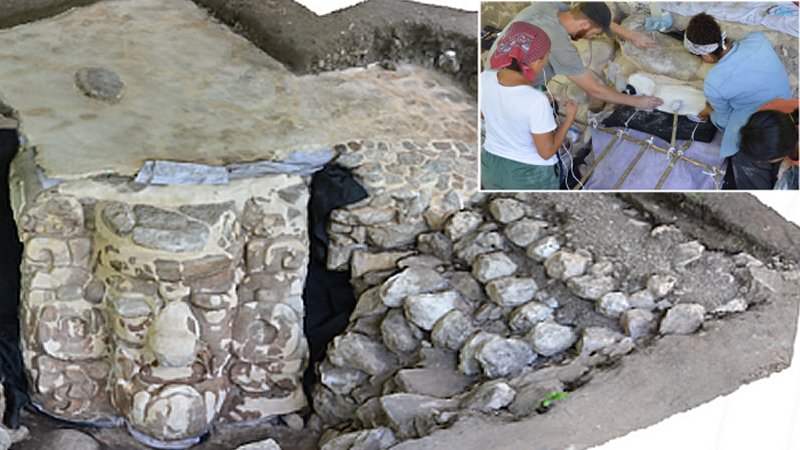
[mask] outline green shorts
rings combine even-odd
[[[559,190],[559,184],[554,165],[535,165],[525,164],[495,155],[483,149],[481,153],[481,185],[483,190]]]

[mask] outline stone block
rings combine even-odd
[[[531,278],[504,277],[495,279],[486,284],[486,290],[487,294],[492,301],[503,307],[513,307],[521,305],[528,302],[532,299],[538,288],[536,282]]]
[[[696,304],[678,304],[669,309],[660,324],[659,331],[662,334],[690,334],[696,331],[702,324],[704,320],[705,309],[702,305]]]
[[[404,298],[410,295],[414,295],[431,292],[443,289],[447,287],[448,281],[438,273],[418,267],[410,267],[389,278],[381,287],[379,291],[380,298],[387,307],[400,307]]]
[[[586,254],[566,251],[558,251],[548,258],[544,264],[547,273],[550,277],[566,281],[571,278],[583,275],[587,269],[592,260],[591,256]]]
[[[512,261],[507,255],[501,252],[495,252],[479,255],[476,259],[472,271],[473,276],[479,281],[484,283],[497,278],[513,275],[517,268],[517,264]]]
[[[404,302],[404,310],[407,319],[424,330],[430,331],[438,320],[446,314],[459,306],[463,301],[457,291],[451,290],[450,291],[428,294],[418,294],[405,297]]]
[[[531,345],[534,351],[544,356],[552,356],[568,349],[575,343],[578,337],[574,330],[571,327],[548,321],[536,324],[528,334],[526,338]]]
[[[543,237],[542,235],[549,225],[547,222],[533,219],[523,219],[515,222],[511,223],[504,228],[504,233],[511,242],[520,247],[526,247],[536,241]]]

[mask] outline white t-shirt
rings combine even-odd
[[[485,150],[498,156],[526,164],[537,165],[553,165],[558,161],[555,155],[546,160],[540,156],[530,134],[541,134],[555,130],[556,126],[551,107],[547,98],[543,93],[528,85],[509,87],[501,85],[498,80],[496,71],[483,71],[480,80],[480,91],[481,111],[485,120],[486,132],[484,146]]]

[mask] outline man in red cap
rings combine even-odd
[[[577,107],[574,101],[568,101],[564,104],[566,112],[566,121],[558,128],[548,99],[540,90],[534,89],[534,81],[546,64],[551,47],[551,42],[547,34],[540,28],[525,22],[514,22],[508,28],[504,36],[498,40],[496,48],[490,59],[490,66],[497,71],[486,71],[481,74],[481,113],[485,121],[486,135],[482,146],[481,161],[481,184],[483,189],[536,190],[547,189],[557,191],[559,184],[555,171],[556,154],[573,122]]]
[[[538,26],[546,32],[552,43],[551,53],[548,63],[537,77],[535,83],[536,87],[545,85],[547,81],[557,74],[564,75],[586,92],[590,96],[607,102],[632,106],[642,109],[652,109],[664,103],[658,97],[642,96],[632,96],[620,93],[598,81],[592,73],[583,64],[578,51],[571,41],[591,38],[602,33],[610,37],[619,36],[634,43],[637,47],[644,48],[654,47],[657,42],[645,34],[628,30],[612,21],[610,11],[604,2],[592,2],[580,3],[572,8],[562,3],[546,2],[538,2],[521,11],[511,22],[525,22]],[[490,58],[495,51],[498,40],[489,52]],[[509,30],[507,26],[501,37]]]

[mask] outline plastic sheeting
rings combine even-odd
[[[618,181],[642,148],[641,144],[619,138],[601,161],[585,184],[584,189],[591,190],[611,190]],[[653,190],[672,160],[665,154],[649,148],[642,155],[621,185],[616,189],[625,190]],[[707,172],[714,173],[706,168],[696,166],[684,160],[677,160],[660,190],[705,190],[720,189],[722,182],[722,174],[715,181]],[[718,133],[710,143],[693,142],[683,155],[721,170],[724,159],[719,156],[722,133]],[[591,127],[592,141],[592,154],[596,159],[615,135]],[[629,129],[628,136],[644,141],[651,137],[647,133]],[[652,144],[668,150],[669,143],[655,136]],[[678,140],[675,148],[680,148],[684,141]],[[613,128],[614,132],[622,128]]]

